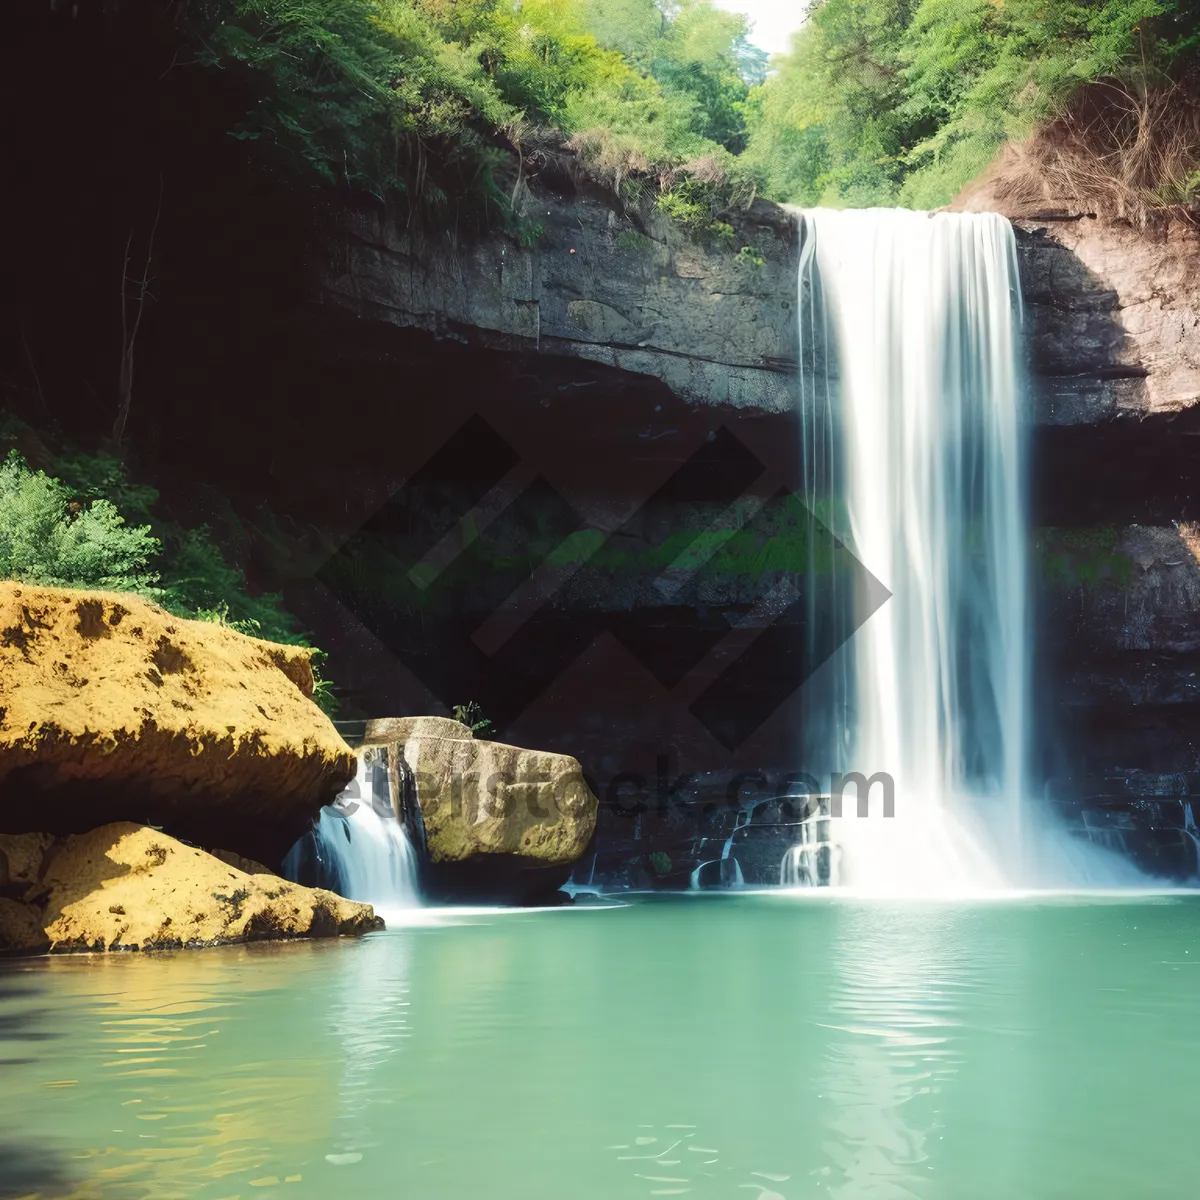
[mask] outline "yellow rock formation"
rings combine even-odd
[[[163,827],[196,844],[221,847],[274,867],[323,804],[333,799],[354,774],[354,756],[315,702],[308,650],[252,639],[217,624],[181,619],[133,596],[30,586],[0,583],[0,830],[44,829],[61,834],[84,831],[114,820],[134,820]]]
[[[383,927],[370,906],[343,899],[327,891],[306,888],[269,875],[249,875],[204,852],[185,845],[159,831],[130,823],[117,823],[51,843],[21,899],[0,899],[0,949],[7,952],[186,948],[262,940],[359,934]]]

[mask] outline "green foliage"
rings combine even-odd
[[[1043,579],[1052,586],[1061,589],[1074,589],[1082,586],[1107,587],[1125,590],[1134,582],[1135,573],[1133,560],[1117,550],[1119,531],[1113,526],[1094,527],[1043,527],[1037,531],[1036,549]]]
[[[940,206],[989,163],[1002,143],[1028,135],[1036,124],[1058,112],[1083,84],[1104,78],[1125,79],[1142,88],[1163,77],[1196,49],[1200,19],[1189,4],[1168,0],[817,0],[778,72],[751,97],[756,120],[745,160],[769,195],[801,203],[844,205],[900,203],[922,208]]]
[[[79,503],[70,489],[41,471],[32,471],[15,450],[0,465],[0,577],[36,584],[129,591],[156,596],[157,575],[146,568],[160,547],[147,526],[129,526],[111,502],[99,498],[86,505]]]
[[[483,717],[480,707],[476,701],[470,701],[465,704],[454,705],[452,709],[453,719],[467,726],[473,734],[485,732],[493,726],[493,722],[489,719]]]
[[[314,648],[310,658],[310,667],[313,678],[313,690],[312,699],[327,715],[334,716],[341,708],[340,702],[335,694],[333,681],[323,676],[322,669],[329,656],[323,651]]]
[[[686,228],[699,229],[708,223],[710,216],[707,206],[691,199],[684,187],[662,193],[656,199],[656,208],[676,223]]]
[[[130,481],[125,463],[106,449],[89,455],[73,449],[55,458],[55,469],[68,493],[80,502],[104,503],[154,533],[157,570],[161,578],[153,594],[157,602],[178,615],[216,620],[244,633],[287,644],[306,644],[295,620],[284,608],[281,597],[273,593],[250,594],[243,572],[228,561],[207,525],[188,527],[158,514],[159,495],[155,487]]]
[[[312,645],[277,593],[252,594],[241,570],[228,561],[207,525],[188,527],[158,514],[159,494],[153,487],[131,481],[124,462],[106,449],[88,455],[72,447],[54,456],[55,477],[32,469],[15,449],[0,465],[0,578],[57,586],[84,587],[138,593],[179,616],[215,622],[245,634],[287,644]],[[315,684],[314,699],[329,713],[338,707],[329,681],[322,678],[318,668],[326,656],[314,650],[312,661]],[[32,436],[32,431],[13,418],[0,423],[0,441]]]
[[[719,218],[719,214],[728,205],[728,190],[724,183],[710,183],[686,176],[655,198],[655,207],[677,225],[720,246],[730,246],[736,234],[733,226]]]
[[[673,16],[654,48],[655,56],[650,70],[667,93],[687,98],[690,103],[692,127],[697,134],[735,154],[745,147],[745,107],[748,96],[747,74],[753,80],[765,73],[765,56],[745,43],[745,18],[695,0],[674,6]]]
[[[654,851],[648,857],[648,861],[652,869],[659,875],[665,875],[670,873],[673,868],[673,864],[669,855],[662,851]]]
[[[464,201],[478,211],[497,210],[511,223],[518,188],[500,180],[516,166],[509,152],[540,126],[571,135],[600,130],[626,154],[651,163],[672,163],[745,145],[749,81],[761,78],[764,57],[747,44],[745,19],[717,8],[710,0],[427,0],[197,0],[187,17],[203,64],[242,75],[254,102],[232,134],[274,148],[326,181],[368,191],[383,199],[399,195],[427,216],[443,215]],[[512,233],[527,240],[536,236],[536,226],[513,226]]]
[[[1162,205],[1177,204],[1194,205],[1200,202],[1200,168],[1187,173],[1181,180],[1170,182],[1158,199]]]
[[[382,198],[390,191],[417,192],[430,209],[447,204],[449,182],[487,194],[489,158],[481,130],[502,126],[514,117],[479,64],[442,39],[435,25],[415,5],[379,0],[208,0],[194,7],[190,19],[205,65],[244,73],[257,101],[232,133],[239,138],[261,141],[306,164],[321,179],[373,192]]]
[[[707,0],[193,0],[185,15],[204,64],[241,77],[252,103],[231,134],[283,155],[325,181],[401,200],[431,224],[498,218],[511,235],[528,245],[539,235],[538,222],[520,215],[525,150],[564,136],[585,162],[631,200],[652,197],[661,212],[695,232],[714,234],[720,206],[694,193],[692,175],[747,196],[747,180],[762,194],[803,204],[940,206],[988,164],[1005,141],[1024,137],[1091,81],[1113,78],[1143,88],[1200,56],[1200,9],[1188,0],[812,0],[805,23],[768,79],[764,55],[748,43],[746,19]],[[1142,188],[1157,203],[1192,203],[1199,190],[1189,157],[1177,155],[1160,180]]]
[[[207,525],[184,529],[177,522],[160,522],[163,548],[161,563],[164,578],[162,604],[171,610],[186,616],[204,612],[223,612],[226,624],[244,633],[285,644],[307,644],[294,618],[283,606],[282,598],[274,593],[250,594],[242,571],[228,562]]]
[[[640,253],[652,248],[653,242],[643,234],[635,230],[626,230],[617,235],[616,243],[620,248]]]
[[[229,607],[225,601],[212,608],[197,608],[193,615],[196,620],[219,625],[249,636],[261,637],[260,628],[257,622],[250,620],[237,620],[231,618]]]
[[[745,245],[739,248],[737,256],[739,262],[744,265],[756,270],[765,266],[765,257],[754,247],[750,245]]]

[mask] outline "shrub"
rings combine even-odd
[[[72,449],[57,456],[53,464],[61,479],[31,468],[15,449],[0,465],[0,577],[28,583],[132,592],[153,600],[178,616],[215,622],[247,635],[311,648],[311,642],[276,593],[251,594],[242,571],[227,560],[207,525],[189,528],[153,514],[160,497],[154,487],[130,481],[124,462],[106,450],[89,455]],[[313,649],[314,700],[329,714],[338,708],[331,682],[318,670],[327,656]],[[0,428],[0,436],[13,437],[33,432],[11,419]]]
[[[475,701],[470,701],[465,704],[454,705],[452,709],[453,719],[467,726],[473,734],[485,732],[492,727],[493,722],[483,716],[479,704]]]
[[[130,526],[112,503],[100,498],[83,505],[63,483],[27,466],[23,458],[14,450],[0,466],[0,576],[28,583],[136,592],[158,598],[157,574],[147,568],[161,547],[148,525]]]

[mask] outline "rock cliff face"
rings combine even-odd
[[[685,401],[782,411],[792,406],[788,375],[795,367],[795,225],[788,212],[759,200],[725,234],[694,241],[660,218],[639,224],[598,198],[545,196],[532,202],[541,233],[530,248],[499,235],[463,247],[423,240],[372,209],[350,213],[317,268],[319,298],[368,320],[421,329],[483,347],[587,359],[625,371],[658,377]]]
[[[1001,177],[996,174],[963,194],[952,207],[961,211],[1000,211],[1012,220],[1017,235],[1024,297],[1028,309],[1031,361],[1039,402],[1038,421],[1047,424],[1095,423],[1118,416],[1180,413],[1200,403],[1200,237],[1195,228],[1180,220],[1141,230],[1124,223],[1100,220],[1071,201],[1015,204],[1004,202]]]
[[[1176,877],[1192,875],[1198,867],[1195,844],[1186,832],[1200,806],[1200,739],[1197,735],[1200,695],[1200,545],[1195,525],[1183,521],[1167,526],[1061,526],[1037,531],[1039,568],[1038,677],[1039,722],[1044,738],[1042,767],[1050,795],[1065,803],[1079,819],[1097,828],[1128,827],[1149,868]]]
[[[799,240],[793,215],[780,206],[759,200],[738,220],[732,237],[704,244],[653,218],[645,228],[598,198],[549,196],[537,210],[543,230],[531,248],[500,235],[457,249],[421,240],[373,209],[349,213],[316,266],[318,298],[369,321],[421,329],[478,346],[581,358],[661,380],[686,402],[782,411],[794,407],[796,352],[794,293]],[[1179,223],[1153,234],[1098,220],[1088,214],[1055,208],[1006,212],[1016,227],[1039,425],[1093,423],[1117,416],[1178,413],[1200,402],[1200,295],[1190,282],[1200,276],[1200,237]],[[954,207],[966,211],[1005,211],[987,190],[970,194]]]
[[[1041,421],[1048,424],[1092,423],[1127,414],[1140,416],[1183,412],[1200,402],[1200,293],[1194,285],[1200,271],[1200,239],[1193,230],[1177,224],[1157,234],[1140,233],[1129,227],[1103,223],[1085,215],[1043,220],[1014,217],[1031,332],[1031,362],[1039,392]]]

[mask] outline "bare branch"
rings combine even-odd
[[[123,439],[131,407],[133,382],[134,350],[150,287],[150,275],[155,239],[161,217],[164,185],[160,174],[158,203],[148,242],[145,262],[141,278],[135,281],[129,278],[130,249],[133,236],[132,229],[126,243],[122,273],[121,296],[122,345],[118,387],[118,411],[113,430],[113,440],[119,445]],[[130,328],[129,301],[129,285],[132,281],[137,284],[136,307]]]
[[[49,418],[50,414],[39,375],[37,371],[33,356],[27,340],[23,324],[21,324],[20,330],[21,339],[36,387],[39,400],[44,413]]]

